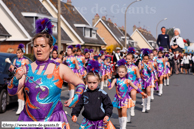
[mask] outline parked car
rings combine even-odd
[[[17,102],[17,95],[11,96],[8,95],[7,86],[9,82],[12,78],[14,75],[14,73],[9,71],[10,64],[5,62],[5,59],[8,58],[9,58],[12,63],[17,57],[17,55],[16,54],[4,53],[0,53],[0,112],[2,113],[6,111],[6,106],[13,102]],[[30,63],[32,62],[28,57],[24,56],[24,58],[28,59]]]

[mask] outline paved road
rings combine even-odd
[[[157,97],[159,96],[155,95],[155,100],[151,104],[151,111],[148,113],[143,113],[141,112],[142,108],[141,103],[141,96],[137,94],[137,98],[136,111],[135,109],[136,116],[132,117],[132,123],[128,124],[127,125],[127,129],[194,129],[194,100],[193,102],[194,96],[194,86],[193,84],[194,80],[194,76],[190,75],[175,75],[170,78],[170,86],[168,87],[164,87],[164,93],[162,97]],[[14,104],[9,105],[6,113],[0,114],[0,121],[13,121],[17,120],[18,116],[15,115],[15,114],[17,107],[17,103],[12,103]],[[118,116],[117,110],[114,107],[113,114],[111,120],[117,129],[119,129]],[[113,99],[115,92],[114,88],[110,91],[106,88],[105,87],[105,91],[107,91],[111,99]],[[67,91],[63,91],[61,97],[62,101],[66,100],[68,97],[68,93]],[[73,124],[69,118],[68,119],[70,123],[71,129],[78,129],[78,125],[74,123]],[[83,117],[81,115],[78,120],[79,123],[81,123]],[[71,109],[65,108],[63,109],[69,112],[67,113],[71,113]]]

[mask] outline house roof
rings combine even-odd
[[[34,21],[27,18],[22,15],[22,12],[27,12],[34,13],[43,14],[47,16],[52,17],[51,15],[42,4],[39,0],[3,0],[4,4],[8,7],[11,12],[21,24],[32,38],[35,34],[34,33],[34,27],[33,25]],[[70,38],[62,28],[61,30],[61,40],[68,41],[73,41]],[[58,36],[54,35],[55,38],[58,38],[56,37]],[[43,10],[45,11],[42,11]]]
[[[132,34],[131,36],[132,38],[136,31],[140,36],[141,36],[150,47],[151,48],[153,48],[151,44],[149,42],[142,34],[138,29],[135,29],[135,30]]]
[[[105,27],[117,41],[121,46],[125,46],[125,41],[121,38],[122,36],[121,37],[121,32],[118,31],[118,27],[117,29],[116,27],[112,22],[106,21],[102,19],[100,19],[95,23],[94,27],[95,26],[100,22],[102,22],[102,23]]]
[[[75,27],[75,24],[83,24],[88,26],[92,26],[87,21],[76,8],[72,5],[66,4],[68,3],[61,2],[62,13],[61,14],[66,21],[67,21],[70,26],[75,32],[85,43],[86,44],[104,45],[106,45],[106,43],[102,40],[98,34],[97,34],[96,38],[88,38],[84,36],[83,28],[79,27]],[[50,2],[55,6],[53,7],[57,8],[57,0],[50,0]]]
[[[2,25],[0,22],[0,36],[9,36],[7,37],[11,36],[7,31]]]
[[[120,28],[119,29],[122,33],[125,37],[125,30],[124,30]],[[129,40],[133,40],[129,34],[127,32],[127,37],[129,37]]]
[[[156,41],[156,40],[153,35],[149,32],[145,31],[143,31],[140,29],[138,29],[139,31],[144,37],[147,41],[152,40],[152,41]]]
[[[139,50],[140,48],[137,44],[136,48],[133,44],[129,43],[129,45],[128,43],[129,47],[133,47]],[[125,30],[124,30],[121,28],[118,29],[122,32],[122,33],[125,37]],[[128,36],[130,41],[131,39],[133,42],[133,40],[129,34],[127,32],[127,38]]]

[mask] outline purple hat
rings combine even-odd
[[[79,44],[78,43],[75,47],[80,50],[81,50],[81,45]]]
[[[100,66],[101,66],[98,61],[90,60],[87,67],[87,73],[91,72],[98,73],[100,72]]]
[[[68,45],[68,49],[72,49],[73,51],[73,46],[70,45],[69,47]]]
[[[135,49],[133,47],[129,47],[131,48],[128,48],[128,53],[135,54]]]
[[[118,66],[121,66],[126,64],[127,63],[125,59],[122,59],[117,62]]]

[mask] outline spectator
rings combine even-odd
[[[181,55],[180,56],[179,51],[176,51],[176,55],[175,53],[174,58],[175,69],[175,73],[178,74],[179,74],[180,63]]]
[[[190,62],[191,58],[190,57],[186,52],[181,63],[181,65],[182,63],[185,70],[186,75],[188,72],[187,72],[190,68]]]
[[[166,34],[166,29],[167,28],[163,27],[161,29],[162,34],[158,35],[157,41],[157,45],[160,47],[163,47],[165,51],[169,50],[170,48],[169,35]]]
[[[183,39],[184,38],[180,37],[180,33],[181,33],[179,28],[175,28],[177,29],[174,29],[174,35],[175,35],[171,40],[170,45],[172,49],[173,52],[176,51],[174,52],[179,51],[179,53],[182,53],[184,48],[184,44]]]

